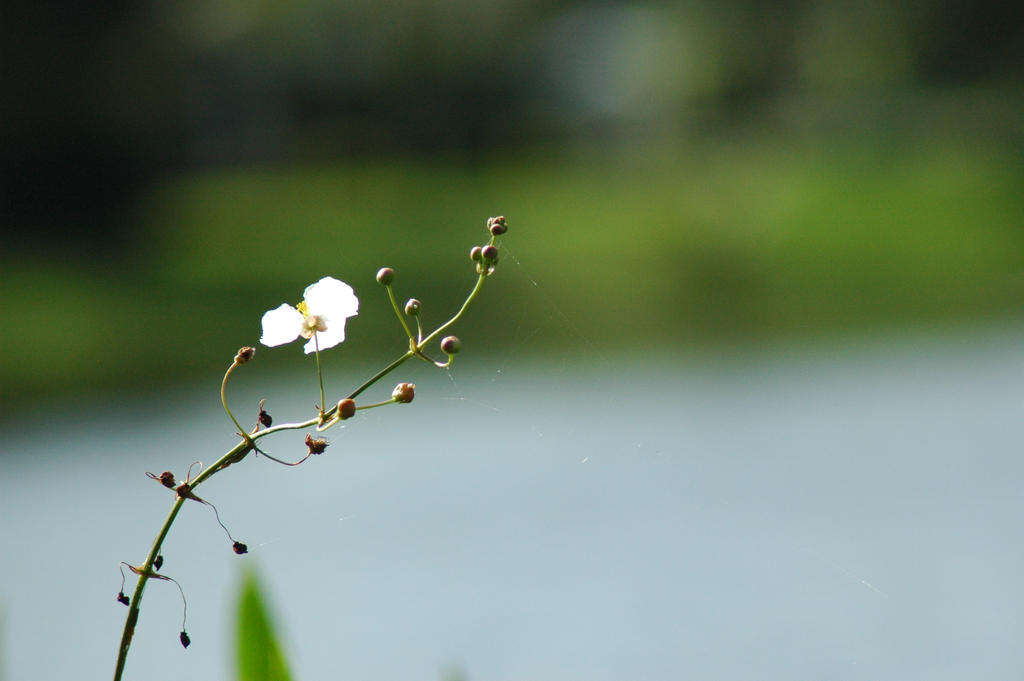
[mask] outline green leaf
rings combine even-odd
[[[292,678],[273,627],[273,623],[257,578],[254,572],[248,571],[244,577],[238,603],[236,629],[237,678],[241,681],[288,681]]]

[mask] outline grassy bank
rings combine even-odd
[[[1014,153],[994,148],[785,146],[762,142],[679,150],[670,160],[635,162],[588,159],[519,159],[475,165],[398,162],[281,169],[237,169],[184,177],[156,186],[128,219],[138,235],[133,249],[110,256],[92,252],[79,259],[4,257],[3,351],[0,355],[0,399],[10,405],[73,389],[110,388],[144,379],[156,383],[218,370],[241,344],[256,343],[262,311],[300,298],[303,286],[328,273],[352,282],[363,301],[362,314],[350,324],[350,351],[388,356],[403,345],[372,276],[385,263],[399,270],[398,294],[422,298],[429,321],[458,303],[472,277],[468,248],[483,240],[486,217],[506,213],[512,225],[493,286],[467,323],[467,346],[512,337],[524,351],[557,353],[581,342],[600,349],[671,344],[695,348],[813,333],[857,331],[906,322],[963,322],[1018,314],[1024,295],[1024,171]],[[277,351],[262,354],[273,364],[302,359]]]

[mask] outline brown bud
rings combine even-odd
[[[258,419],[260,423],[265,427],[269,428],[272,424],[273,419],[270,414],[261,408],[258,415]]]
[[[412,298],[407,301],[405,305],[405,313],[410,316],[417,316],[420,312],[422,305],[421,301],[417,299]]]
[[[498,249],[493,245],[488,245],[482,248],[481,254],[484,262],[492,264],[497,263],[498,259]]]
[[[243,543],[238,541],[234,541],[232,548],[236,554],[240,555],[248,553],[247,545]]]
[[[322,454],[325,450],[329,443],[326,439],[315,439],[310,434],[306,434],[305,443],[309,449],[309,454]]]
[[[403,403],[409,403],[414,400],[415,390],[415,384],[409,383],[399,383],[392,392],[392,397],[396,402]]]
[[[251,360],[255,353],[255,348],[248,346],[246,346],[239,349],[234,360],[236,364],[243,364]]]
[[[478,261],[481,259],[481,255],[482,247],[478,246],[474,246],[470,252],[470,257],[472,261]]]
[[[183,630],[180,634],[179,638],[181,643],[184,648],[187,648],[191,642],[189,637],[185,631]]]
[[[461,349],[461,342],[457,336],[448,336],[443,339],[440,345],[443,352],[448,355],[453,355],[458,353]]]
[[[488,220],[487,226],[492,235],[498,236],[507,232],[507,221],[505,216],[499,216],[497,217],[493,217]]]
[[[393,269],[389,267],[383,267],[378,272],[376,276],[378,283],[385,286],[390,285],[394,279],[395,273]]]
[[[337,408],[337,412],[339,419],[344,420],[350,418],[356,414],[356,404],[354,400],[350,398],[346,398],[339,401]]]

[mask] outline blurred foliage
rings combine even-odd
[[[0,23],[4,78],[0,79],[0,137],[6,171],[0,186],[4,224],[20,241],[73,251],[137,245],[134,225],[118,218],[151,183],[190,169],[249,163],[279,164],[451,153],[476,159],[494,152],[570,140],[601,147],[613,141],[658,140],[667,135],[700,136],[738,122],[760,124],[777,99],[839,95],[865,100],[891,92],[987,85],[1019,90],[1024,62],[1024,24],[1015,18],[1013,4],[994,0],[872,0],[852,4],[817,0],[670,0],[658,3],[497,0],[433,2],[189,0],[177,3],[129,3],[122,0],[9,0]]]
[[[399,269],[398,295],[423,298],[427,323],[442,321],[474,276],[464,253],[483,238],[484,219],[500,212],[512,218],[499,273],[465,323],[466,358],[488,341],[515,353],[600,351],[662,345],[701,348],[910,322],[943,323],[1018,314],[1022,288],[1022,190],[1024,24],[1014,20],[1012,5],[994,0],[836,3],[819,0],[672,0],[660,3],[495,0],[481,3],[190,0],[178,4],[15,0],[4,4],[0,198],[5,247],[0,255],[0,403],[8,409],[54,395],[75,396],[97,388],[143,390],[170,380],[217,375],[241,344],[256,342],[263,310],[298,300],[305,285],[328,273],[352,282],[364,304],[341,354],[349,375],[371,373],[405,345],[372,275],[384,263]],[[295,348],[261,352],[258,360],[272,368],[307,370]]]
[[[162,184],[140,204],[136,218],[150,236],[133,261],[100,273],[53,260],[47,266],[5,261],[6,296],[18,304],[2,308],[4,329],[32,329],[35,333],[4,333],[0,367],[6,401],[61,389],[159,381],[204,373],[212,385],[239,345],[257,342],[261,312],[284,302],[298,302],[304,287],[326,273],[351,282],[363,302],[338,359],[357,375],[403,351],[402,336],[373,274],[382,264],[397,268],[396,294],[423,299],[425,324],[437,324],[454,311],[474,279],[468,248],[485,240],[486,216],[502,212],[511,218],[498,271],[460,328],[470,355],[489,343],[517,353],[598,351],[671,345],[694,348],[726,342],[756,342],[784,335],[867,329],[895,323],[979,320],[1018,312],[1024,292],[1023,170],[1013,152],[987,147],[925,145],[917,148],[793,145],[748,139],[665,155],[645,154],[636,162],[512,159],[470,168],[452,164],[376,163],[209,172]],[[256,357],[271,367],[305,366],[298,346],[262,351]]]
[[[258,580],[253,572],[249,571],[244,577],[239,597],[236,620],[236,665],[238,681],[288,681],[292,678],[282,651],[282,647],[274,630],[272,619]]]

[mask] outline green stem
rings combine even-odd
[[[364,405],[356,407],[357,411],[385,406],[397,403],[396,398],[392,398],[378,403]]]
[[[480,274],[474,287],[460,309],[454,316],[417,344],[417,352],[431,342],[460,319],[480,291],[487,276],[486,274]]]
[[[317,363],[321,394],[321,408],[318,417],[301,422],[280,424],[252,434],[247,433],[237,421],[228,407],[226,399],[226,380],[238,363],[233,363],[226,372],[221,387],[222,405],[243,439],[210,466],[203,469],[188,485],[194,489],[208,478],[229,465],[238,461],[255,448],[256,441],[276,432],[314,427],[336,412],[337,406],[324,410],[325,396],[320,368],[319,349],[317,343]],[[129,607],[121,639],[114,677],[114,681],[121,681],[128,653],[140,613],[140,607],[146,583],[153,574],[153,565],[160,554],[161,546],[186,499],[177,495],[174,502],[163,523],[144,563],[138,569],[138,580]],[[353,399],[414,356],[422,356],[422,349],[460,319],[481,289],[487,274],[480,274],[476,284],[459,310],[454,316],[421,341],[416,342],[397,304],[390,286],[386,287],[393,307],[411,342],[409,350],[366,381],[350,394],[349,398]],[[389,402],[364,407],[381,406]]]
[[[140,612],[140,608],[145,586],[151,572],[153,564],[160,553],[161,546],[177,514],[185,500],[181,497],[177,497],[140,571],[136,587],[130,602],[129,611],[122,634],[114,677],[114,681],[121,681],[128,653]]]
[[[160,552],[163,543],[177,515],[186,499],[181,496],[177,496],[143,564],[139,569],[137,584],[130,602],[129,609],[121,639],[114,677],[114,681],[121,681],[128,653],[140,612],[140,607],[145,586],[153,571],[153,566]],[[221,457],[216,463],[205,469],[193,480],[189,484],[193,489],[227,463],[238,458],[251,449],[252,445],[244,439]]]
[[[228,368],[223,378],[220,393],[222,404],[227,414],[238,430],[238,432],[243,438],[247,437],[246,432],[236,419],[228,406],[226,399],[226,384],[229,377],[232,372],[239,364],[237,360]]]
[[[392,371],[417,354],[412,350],[410,350],[366,381],[348,396],[351,399],[353,399]]]
[[[412,340],[414,337],[406,321],[402,311],[399,307],[391,286],[387,285],[385,286],[392,306],[399,320],[409,339]]]
[[[319,409],[321,422],[325,417],[325,411],[326,403],[324,386],[321,366],[320,353],[318,341],[318,333],[314,331],[313,336],[314,344],[315,348],[316,364],[319,382],[320,396],[321,396]]]

